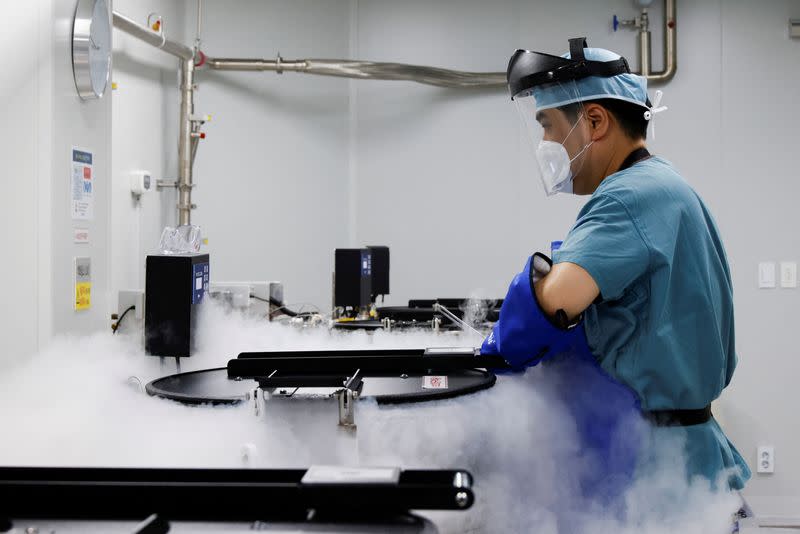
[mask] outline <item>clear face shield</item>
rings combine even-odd
[[[581,97],[577,85],[574,81],[565,81],[538,86],[516,95],[514,101],[521,116],[527,136],[531,141],[545,191],[548,196],[558,193],[573,193],[573,181],[580,173],[584,166],[588,149],[592,143]]]

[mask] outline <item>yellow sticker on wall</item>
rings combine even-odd
[[[81,283],[77,283],[75,289],[75,310],[83,310],[91,308],[91,282],[83,282]]]
[[[88,257],[75,257],[75,301],[74,310],[88,310],[91,306],[91,259]]]

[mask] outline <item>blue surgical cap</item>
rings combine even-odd
[[[649,109],[647,91],[647,82],[646,78],[630,73],[626,73],[608,77],[591,76],[567,82],[559,82],[533,87],[530,94],[535,98],[537,110],[555,108],[578,102],[609,98],[627,101]],[[619,59],[621,56],[611,51],[599,48],[584,48],[584,55],[587,60],[607,62]],[[571,59],[570,54],[566,53],[561,57]]]

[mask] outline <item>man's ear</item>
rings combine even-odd
[[[597,104],[593,103],[585,104],[584,113],[590,128],[592,142],[604,138],[608,133],[611,126],[612,117],[608,110]]]

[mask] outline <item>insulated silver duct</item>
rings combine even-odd
[[[406,64],[334,59],[314,59],[286,60],[278,56],[276,60],[256,59],[221,58],[207,57],[205,61],[209,69],[225,71],[272,71],[280,74],[287,71],[319,75],[361,79],[408,81],[448,88],[500,88],[506,86],[506,72],[470,72]]]

